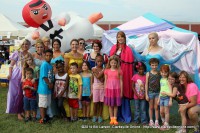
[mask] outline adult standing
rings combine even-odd
[[[104,65],[107,64],[108,60],[108,56],[105,54],[101,53],[102,45],[101,41],[97,40],[93,40],[92,45],[93,51],[90,53],[88,53],[84,54],[83,60],[84,58],[84,60],[89,62],[90,63],[90,67],[92,68],[95,67],[95,59],[97,55],[97,54],[101,54],[103,56],[104,60]]]
[[[179,108],[180,113],[181,112],[185,110],[187,110],[188,121],[190,126],[194,126],[195,132],[195,133],[199,133],[198,116],[200,113],[200,91],[198,89],[197,85],[194,83],[193,82],[191,78],[187,72],[185,71],[181,71],[179,75],[179,79],[181,86],[182,84],[183,89],[185,89],[185,94],[188,99],[189,103],[185,106],[181,106],[181,108]]]
[[[54,75],[58,73],[57,72],[56,65],[55,64],[57,60],[61,60],[64,61],[64,54],[65,53],[61,52],[60,47],[61,49],[61,41],[58,39],[53,39],[52,41],[53,57],[51,60],[51,65],[53,65],[53,69]],[[56,115],[58,114],[58,109],[57,111],[56,103],[54,98],[51,99],[51,104],[47,111],[47,112],[51,118]]]
[[[10,57],[11,63],[10,63],[8,79],[9,81],[10,79],[9,84],[9,88],[7,98],[7,106],[6,113],[13,114],[18,114],[18,119],[21,120],[24,118],[21,115],[21,114],[23,111],[23,94],[21,86],[22,70],[24,62],[24,57],[29,54],[30,54],[28,51],[30,47],[31,44],[29,40],[25,39],[21,45],[19,50],[15,51]]]
[[[70,43],[71,51],[67,53],[64,54],[65,67],[65,71],[69,73],[67,74],[71,74],[70,68],[69,68],[71,63],[76,62],[78,65],[78,72],[79,74],[82,70],[83,56],[82,54],[78,52],[78,46],[79,48],[78,40],[76,39],[72,39]],[[68,107],[66,105],[65,109],[67,114],[69,114],[69,112],[70,112]],[[79,112],[81,112],[81,110],[78,111],[78,114],[80,114]],[[80,109],[81,107],[78,108]]]
[[[132,84],[131,79],[133,75],[133,65],[134,57],[132,51],[130,47],[126,45],[126,36],[124,32],[120,31],[117,34],[117,44],[113,46],[112,47],[110,52],[110,56],[115,55],[119,56],[120,60],[120,66],[123,73],[123,92],[122,105],[119,107],[118,112],[118,120],[122,122],[129,123],[131,122],[131,114],[130,99],[134,98],[133,97]]]

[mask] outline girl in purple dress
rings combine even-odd
[[[9,81],[9,88],[7,98],[7,106],[6,113],[13,114],[18,114],[18,119],[21,120],[24,118],[21,115],[21,114],[23,111],[23,94],[21,85],[22,71],[24,60],[24,56],[28,55],[26,54],[30,54],[28,51],[30,47],[30,43],[31,44],[29,40],[24,40],[19,50],[14,52],[10,57],[11,63],[10,63],[8,79]]]

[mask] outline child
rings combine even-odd
[[[120,69],[120,63],[119,58],[115,55],[114,55],[110,57],[108,64],[104,73],[105,75],[105,96],[104,103],[109,106],[109,112],[111,121],[110,122],[111,125],[118,125],[117,118],[118,106],[121,106],[121,99],[123,95],[123,91],[122,89],[123,85],[122,76],[122,71]]]
[[[35,65],[33,56],[31,55],[26,55],[24,59],[25,59],[24,66],[23,64],[22,78],[22,82],[25,76],[24,71],[25,68],[32,68],[34,70],[33,77],[33,82],[38,81],[39,75],[39,67]]]
[[[169,73],[170,70],[169,65],[162,65],[160,69],[160,73],[162,77],[160,80],[160,92],[158,102],[157,104],[160,105],[160,114],[163,125],[160,129],[161,130],[169,130],[168,125],[169,127],[169,106],[173,105],[172,104],[172,100],[169,96],[165,95],[163,95],[160,93],[164,91],[170,93],[171,91],[171,86],[168,81],[168,77]]]
[[[33,75],[34,72],[32,68],[26,68],[24,71],[25,76],[25,80],[24,78],[22,89],[24,90],[24,97],[23,101],[24,101],[25,118],[25,122],[29,122],[27,121],[31,120],[31,113],[33,114],[32,119],[34,122],[36,119],[36,113],[37,107],[36,96],[37,84],[36,82],[32,83]]]
[[[48,122],[48,116],[46,116],[46,110],[51,104],[51,95],[53,87],[53,68],[50,63],[51,60],[53,56],[53,51],[48,49],[48,50],[45,51],[45,61],[41,64],[40,71],[39,84],[38,88],[39,100],[39,104],[40,112],[41,116],[40,123],[44,123]]]
[[[101,123],[103,121],[102,116],[103,109],[104,95],[104,77],[103,60],[103,56],[99,54],[98,53],[95,59],[96,65],[97,66],[92,68],[93,76],[93,91],[92,95],[93,99],[94,107],[93,109],[94,111],[92,122],[96,122],[97,120],[97,113],[98,115],[98,123]]]
[[[151,58],[149,62],[149,64],[151,68],[150,72],[148,72],[147,71],[146,76],[145,93],[146,99],[149,103],[149,115],[150,119],[149,126],[153,127],[155,124],[155,127],[159,127],[158,116],[159,118],[159,112],[157,104],[159,94],[160,90],[160,77],[161,79],[159,72],[157,70],[159,64],[159,60],[155,58]],[[153,109],[155,109],[155,116],[156,118],[155,123],[154,125],[153,118]]]
[[[79,100],[81,100],[82,84],[82,80],[80,75],[78,73],[77,75],[78,69],[78,64],[74,62],[70,64],[70,68],[71,74],[69,76],[69,86],[68,97],[68,101],[70,109],[70,112],[71,122],[77,121],[78,119],[77,115],[79,106]]]
[[[69,82],[68,74],[64,72],[64,61],[60,60],[58,60],[54,63],[56,63],[55,67],[56,67],[58,73],[55,76],[54,94],[54,99],[55,97],[58,108],[59,112],[64,119],[67,120],[66,114],[63,104],[64,99],[66,98],[67,94],[66,90],[68,86],[68,80]]]
[[[185,94],[185,92],[186,90],[181,87],[178,83],[178,74],[175,72],[171,72],[169,75],[168,79],[170,84],[172,87],[172,92],[168,92],[162,91],[161,94],[163,95],[167,95],[174,98],[178,103],[179,105],[179,109],[187,105],[188,103],[188,99]],[[186,114],[186,107],[184,111],[180,112],[181,116],[182,125],[179,131],[176,132],[178,133],[182,133],[186,132],[186,125],[187,121]]]
[[[134,94],[134,122],[138,124],[139,122],[139,116],[141,119],[141,123],[144,125],[148,123],[147,121],[146,112],[146,108],[145,91],[145,87],[146,75],[143,73],[146,71],[146,67],[144,63],[140,62],[136,62],[134,68],[138,74],[135,74],[132,78],[133,83],[132,83]]]
[[[83,119],[85,121],[89,119],[90,115],[90,101],[92,100],[90,100],[92,85],[92,75],[90,71],[90,65],[88,61],[84,61],[82,65],[82,70],[84,71],[80,74],[82,78],[82,99],[81,97],[82,103]]]

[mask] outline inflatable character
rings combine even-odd
[[[62,52],[64,52],[70,49],[70,41],[75,38],[80,38],[88,39],[92,37],[94,32],[92,24],[96,22],[103,17],[101,13],[91,15],[88,19],[82,18],[82,20],[72,24],[70,24],[71,18],[69,14],[67,13],[62,13],[54,18],[52,19],[51,20],[52,13],[51,8],[48,3],[42,0],[33,0],[31,1],[25,5],[22,11],[22,15],[25,22],[30,26],[37,28],[31,35],[27,35],[26,38],[27,39],[31,40],[32,44],[34,44],[34,40],[41,38],[45,36],[51,38],[49,39],[54,39],[56,38],[60,40],[62,45],[61,48]],[[63,30],[62,26],[68,25],[69,24],[69,27],[65,30]]]

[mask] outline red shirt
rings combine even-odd
[[[36,91],[32,90],[29,88],[25,88],[24,91],[24,96],[28,98],[35,99],[36,99]],[[22,86],[24,89],[24,86],[29,85],[27,86],[31,87],[37,88],[37,82],[32,83],[31,79],[26,79],[25,82],[24,81]]]

